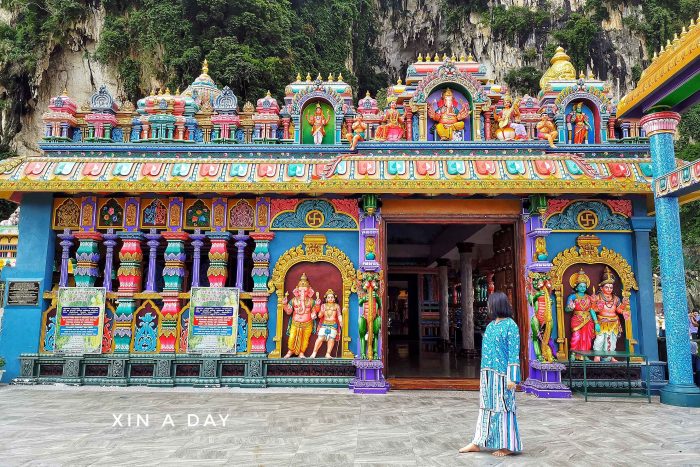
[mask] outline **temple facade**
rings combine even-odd
[[[485,300],[494,289],[506,292],[514,305],[523,343],[521,357],[527,390],[543,397],[568,397],[570,390],[559,378],[568,371],[580,382],[580,367],[563,367],[571,349],[613,348],[646,355],[650,365],[633,364],[637,385],[648,375],[654,388],[665,382],[664,364],[658,361],[649,241],[652,169],[647,138],[638,118],[620,120],[609,84],[576,71],[561,47],[542,76],[538,96],[514,96],[471,56],[419,56],[402,79],[389,88],[385,106],[368,93],[356,101],[354,89],[339,76],[296,77],[279,101],[269,93],[241,106],[232,88],[218,86],[208,75],[208,63],[186,91],[157,90],[136,103],[117,102],[105,86],[100,87],[85,106],[64,93],[51,99],[38,155],[0,161],[0,193],[22,204],[16,264],[1,271],[5,289],[0,354],[8,361],[3,382],[122,385],[281,386],[351,387],[355,392],[384,392],[390,387],[435,379],[468,382],[478,378],[480,332],[486,324]],[[615,362],[601,362],[599,379],[619,384]]]

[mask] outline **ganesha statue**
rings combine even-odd
[[[321,309],[321,303],[319,295],[311,286],[305,273],[303,273],[297,285],[293,291],[293,298],[288,300],[288,292],[286,292],[282,302],[284,312],[288,315],[292,315],[289,323],[288,332],[288,351],[284,357],[285,359],[295,355],[301,358],[305,358],[305,352],[308,346],[313,329],[313,319],[318,314]]]
[[[457,139],[465,127],[465,118],[471,113],[468,102],[464,104],[459,109],[459,104],[455,102],[452,90],[448,88],[442,92],[441,99],[438,101],[434,100],[427,108],[428,116],[436,122],[435,128],[437,135],[441,141],[451,141]]]

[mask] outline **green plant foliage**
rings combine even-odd
[[[554,31],[553,36],[566,50],[571,57],[573,64],[577,70],[585,70],[587,65],[590,61],[593,50],[592,46],[594,41],[601,32],[601,26],[583,14],[577,13],[572,13],[564,27],[558,30]]]
[[[516,43],[525,39],[536,30],[546,25],[551,19],[546,7],[540,9],[532,10],[526,7],[514,6],[507,7],[499,5],[491,10],[488,22],[492,30],[495,35],[511,42]]]
[[[504,78],[504,79],[511,91],[519,95],[527,94],[531,96],[536,96],[539,89],[539,82],[543,72],[539,69],[531,66],[526,66],[518,69],[512,69],[508,71]]]

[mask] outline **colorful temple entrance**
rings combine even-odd
[[[22,203],[16,266],[3,268],[5,308],[0,353],[8,360],[6,380],[24,384],[49,383],[122,385],[269,386],[349,387],[362,394],[387,392],[386,376],[469,381],[475,374],[485,298],[494,290],[504,290],[513,302],[522,339],[521,363],[529,391],[543,397],[567,397],[570,389],[541,374],[561,374],[571,349],[608,341],[649,356],[650,365],[635,365],[638,385],[647,371],[655,389],[664,384],[665,368],[657,356],[649,249],[651,173],[648,142],[638,120],[619,121],[609,84],[577,73],[561,48],[542,78],[539,96],[512,97],[472,56],[422,58],[409,66],[405,80],[389,88],[386,109],[369,95],[355,102],[352,87],[339,76],[297,78],[285,88],[283,104],[269,94],[240,108],[232,88],[219,88],[207,74],[208,67],[182,94],[161,90],[134,103],[116,101],[103,85],[86,105],[79,105],[66,93],[51,100],[40,155],[0,161],[0,194]],[[600,387],[621,387],[619,364],[598,361]],[[611,324],[596,336],[586,325],[589,314],[601,313]],[[426,366],[411,367],[425,355]]]

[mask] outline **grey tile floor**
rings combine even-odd
[[[578,398],[564,401],[539,400],[520,393],[518,415],[525,452],[500,461],[487,453],[457,454],[457,450],[471,439],[478,409],[477,392],[395,391],[383,396],[358,396],[343,390],[292,390],[192,389],[33,387],[0,386],[0,465],[270,465],[416,465],[420,466],[467,465],[700,465],[700,409],[685,409],[625,399],[584,401]],[[224,427],[220,417],[228,417]]]

